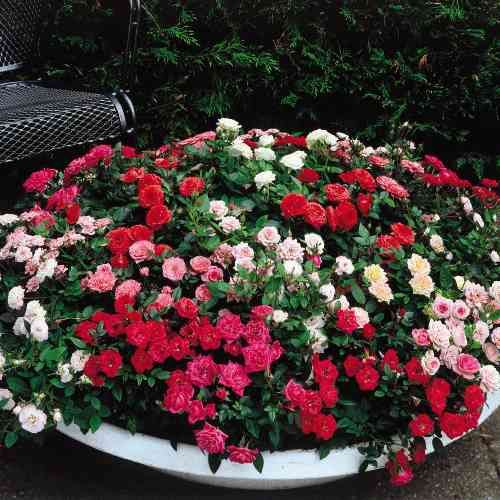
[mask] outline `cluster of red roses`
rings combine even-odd
[[[315,383],[319,386],[319,390],[306,389],[292,379],[287,384],[284,389],[284,395],[289,402],[289,409],[292,410],[298,409],[300,418],[301,429],[304,434],[309,434],[313,433],[320,440],[330,440],[338,427],[335,418],[332,414],[325,414],[321,412],[325,408],[329,409],[334,408],[339,398],[339,395],[335,383],[338,377],[338,370],[331,360],[327,359],[321,360],[316,353],[312,358],[313,374]]]
[[[375,243],[377,247],[386,250],[402,248],[400,247],[414,244],[415,240],[415,233],[410,227],[402,223],[395,223],[390,226],[391,230],[391,234],[383,234],[378,236]]]

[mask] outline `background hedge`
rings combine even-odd
[[[213,126],[215,118],[222,115],[234,117],[247,126],[275,126],[297,131],[318,127],[351,132],[373,143],[390,139],[401,131],[400,125],[408,120],[410,127],[403,129],[410,137],[425,144],[428,151],[434,152],[468,170],[486,168],[490,176],[498,165],[499,116],[498,112],[500,52],[500,2],[496,0],[399,1],[369,0],[143,0],[148,13],[144,16],[138,65],[138,81],[134,93],[140,116],[140,139],[142,143],[160,143],[166,133],[178,137]],[[49,25],[42,42],[46,74],[91,87],[111,87],[117,83],[120,47],[126,33],[127,0],[51,0]]]

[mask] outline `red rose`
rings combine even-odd
[[[393,249],[397,249],[401,248],[401,243],[399,239],[393,235],[379,235],[376,240],[375,245],[379,248],[385,250]]]
[[[123,269],[127,268],[129,264],[129,260],[127,256],[125,255],[120,254],[116,254],[111,257],[110,262],[111,266],[115,269]]]
[[[260,452],[256,449],[251,449],[244,447],[239,447],[231,445],[226,448],[229,453],[229,460],[236,463],[245,464],[253,463]]]
[[[124,332],[123,324],[123,320],[121,316],[117,314],[112,314],[99,311],[92,315],[91,320],[97,324],[102,322],[106,333],[112,337],[116,337]]]
[[[353,229],[358,223],[358,216],[356,208],[351,202],[347,201],[345,202],[341,202],[335,209],[335,220],[338,228],[342,230],[349,231]]]
[[[215,397],[223,401],[228,397],[228,391],[222,388],[218,388],[215,392]]]
[[[468,429],[467,421],[463,415],[448,412],[444,412],[440,417],[439,421],[441,429],[449,438],[454,439],[459,437],[463,435]]]
[[[80,216],[81,212],[80,205],[76,203],[73,204],[69,205],[68,205],[65,210],[67,223],[71,225],[76,224]]]
[[[390,483],[395,486],[402,486],[408,484],[413,478],[413,473],[411,468],[407,457],[404,450],[399,450],[395,455],[394,459],[388,461],[385,467],[389,473],[390,477]]]
[[[376,331],[375,327],[371,324],[369,323],[365,325],[364,324],[362,331],[362,336],[365,340],[369,341],[373,339],[375,337]]]
[[[255,343],[241,349],[242,354],[245,362],[245,368],[248,373],[264,371],[269,370],[272,363],[280,357],[283,351],[278,341],[276,341],[271,345],[264,343]]]
[[[327,223],[327,218],[325,209],[318,203],[314,202],[309,202],[311,203],[307,203],[304,214],[304,220],[313,227],[317,230]]]
[[[280,206],[281,212],[284,218],[289,218],[301,216],[305,213],[305,211],[308,203],[306,199],[302,194],[296,193],[288,193],[282,200]]]
[[[155,174],[147,173],[142,176],[139,180],[138,189],[141,190],[145,188],[147,186],[154,185],[161,186],[162,182],[161,177]]]
[[[142,348],[138,348],[134,353],[131,358],[131,363],[137,373],[141,374],[153,368],[154,362],[152,358],[148,352]]]
[[[431,377],[424,372],[421,364],[420,360],[413,356],[405,365],[405,370],[409,381],[416,384],[423,385],[427,384]]]
[[[328,440],[332,438],[336,430],[337,426],[336,421],[333,415],[327,415],[319,414],[314,418],[313,427],[313,431],[317,438],[323,440]]]
[[[265,320],[273,313],[273,309],[271,306],[263,304],[264,305],[254,306],[251,311],[251,315],[253,319]]]
[[[221,342],[221,336],[219,331],[212,325],[207,321],[203,322],[195,328],[197,338],[203,351],[206,351],[219,349]]]
[[[427,400],[433,412],[438,415],[441,415],[446,408],[447,400],[451,390],[450,384],[446,380],[436,377],[432,379],[430,384],[426,387],[425,391]]]
[[[394,349],[388,349],[385,353],[382,359],[381,364],[382,370],[386,365],[393,371],[398,371],[399,369],[399,363],[400,363],[398,355],[396,350]]]
[[[146,215],[146,223],[151,229],[156,230],[160,229],[164,225],[169,223],[172,219],[172,213],[166,206],[162,205],[153,205],[148,211]]]
[[[370,366],[365,366],[358,371],[355,376],[356,381],[361,391],[371,391],[375,389],[378,385],[379,379],[379,374],[377,370]]]
[[[376,182],[372,175],[367,170],[363,169],[356,169],[353,170],[356,180],[356,181],[364,191],[373,192],[376,190]]]
[[[326,209],[326,213],[327,221],[328,225],[332,232],[335,232],[338,226],[337,223],[336,219],[335,210],[332,206],[328,206]]]
[[[478,385],[470,385],[465,388],[464,394],[464,403],[466,407],[469,411],[476,412],[480,412],[485,402],[485,396],[483,392]]]
[[[101,371],[100,359],[99,356],[92,355],[88,359],[85,364],[83,372],[91,381],[93,385],[99,387],[104,385],[105,379],[100,375]]]
[[[48,185],[57,174],[57,170],[53,169],[43,169],[32,173],[26,180],[23,184],[23,187],[26,193],[36,192],[41,193],[45,191]]]
[[[314,424],[315,416],[307,414],[301,411],[300,416],[300,423],[301,429],[304,434],[309,434],[314,432]]]
[[[395,223],[390,226],[393,235],[400,241],[402,245],[412,245],[415,241],[415,234],[412,229],[408,226],[404,224],[400,223]]]
[[[172,247],[166,244],[159,244],[155,245],[155,255],[159,257],[162,257],[164,253],[173,251],[172,250]]]
[[[427,436],[433,434],[434,430],[434,422],[428,414],[422,413],[413,418],[409,425],[409,429],[413,437],[422,437]]]
[[[219,383],[232,389],[239,397],[244,395],[244,389],[252,383],[243,366],[237,363],[230,362],[224,365],[219,365],[220,371]]]
[[[128,325],[125,329],[126,338],[128,343],[137,347],[146,348],[149,343],[150,339],[150,333],[143,321],[138,321]]]
[[[73,185],[68,187],[60,189],[54,193],[48,198],[46,207],[49,211],[53,210],[58,211],[62,211],[69,205],[73,204],[75,199],[78,195],[79,189],[77,186]]]
[[[336,327],[342,331],[348,334],[352,334],[359,326],[357,322],[355,312],[351,309],[344,309],[346,310],[339,309],[337,312],[337,318]]]
[[[76,326],[75,331],[75,335],[86,343],[91,345],[95,343],[94,333],[97,326],[96,322],[90,321],[83,321]]]
[[[305,390],[302,385],[298,384],[292,379],[290,379],[285,387],[284,386],[283,392],[286,399],[290,402],[292,407],[299,407],[303,404],[305,396]]]
[[[179,186],[179,192],[183,197],[188,197],[199,194],[205,189],[205,184],[202,178],[191,176],[193,177],[187,177],[183,179]]]
[[[161,186],[154,184],[149,185],[139,190],[138,198],[140,206],[144,208],[149,208],[156,205],[162,205],[164,202],[164,194]]]
[[[348,355],[345,359],[343,363],[344,369],[348,377],[354,377],[359,370],[363,367],[363,362],[359,358],[352,355]]]
[[[117,376],[119,371],[122,366],[122,357],[116,350],[112,349],[106,349],[99,354],[99,362],[101,371],[108,377],[113,378]]]
[[[153,236],[153,231],[145,225],[138,224],[133,226],[129,228],[131,238],[134,242],[139,241],[143,241],[145,240],[150,241]]]
[[[338,371],[335,365],[328,359],[320,360],[319,355],[314,353],[312,363],[313,368],[314,380],[319,384],[327,384],[331,385],[335,383],[338,377]]]
[[[125,173],[120,176],[120,179],[125,183],[129,184],[134,183],[141,179],[144,176],[145,172],[143,168],[138,168],[132,167],[134,168],[129,168]]]
[[[365,217],[369,215],[370,210],[372,206],[373,199],[371,195],[369,194],[359,193],[356,200],[356,204],[359,211]]]
[[[261,320],[250,320],[247,324],[243,333],[243,337],[248,344],[263,343],[269,343],[271,340],[270,332],[265,322]]]
[[[155,363],[164,363],[171,353],[170,350],[170,345],[167,339],[161,340],[152,342],[149,346],[147,351]]]
[[[219,374],[219,368],[210,355],[199,355],[187,364],[187,368],[186,372],[189,378],[189,381],[194,385],[201,388],[209,386],[213,384],[217,375]]]
[[[333,408],[336,404],[338,402],[339,396],[337,388],[332,386],[329,384],[321,384],[319,391],[324,407],[329,408]]]
[[[198,306],[190,299],[182,297],[174,306],[179,316],[186,319],[194,319],[198,314]]]
[[[188,339],[183,338],[179,336],[174,336],[169,340],[169,344],[170,354],[174,360],[179,361],[187,357],[191,354],[190,344]]]
[[[106,238],[108,243],[108,247],[111,253],[116,254],[125,255],[133,241],[130,233],[129,229],[125,228],[118,228],[114,229],[107,233]]]
[[[304,398],[300,406],[301,412],[306,415],[313,416],[317,415],[320,413],[323,406],[322,400],[319,392],[312,390],[304,390]]]
[[[339,203],[344,201],[348,201],[350,198],[350,193],[347,188],[342,185],[338,183],[332,183],[324,185],[324,189],[327,198],[329,202],[335,203]]]
[[[187,391],[185,390],[185,386],[179,386],[173,385],[168,388],[164,395],[163,403],[163,407],[173,414],[178,414],[183,413],[188,410],[191,399],[194,393],[192,387]]]
[[[224,432],[208,423],[205,422],[203,429],[195,431],[195,436],[198,447],[203,451],[205,451],[210,454],[220,454],[225,452],[225,442],[228,437]]]
[[[313,183],[317,182],[320,178],[320,174],[316,171],[314,169],[308,168],[305,168],[301,169],[297,177],[301,182],[306,183]]]

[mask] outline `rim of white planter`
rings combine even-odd
[[[316,450],[295,450],[275,452],[263,452],[264,466],[262,473],[258,472],[252,464],[236,464],[224,459],[215,475],[209,468],[207,457],[194,445],[179,443],[175,452],[170,441],[139,433],[132,435],[128,431],[113,425],[105,423],[94,433],[83,434],[76,425],[58,424],[59,432],[97,450],[153,468],[165,473],[187,480],[219,487],[266,490],[295,488],[321,484],[357,474],[364,458],[355,447],[333,450],[325,459],[320,459]],[[500,405],[500,390],[490,395],[478,423],[484,422]],[[426,438],[427,446],[427,453],[433,453],[432,438]],[[385,460],[380,458],[376,467],[369,467],[368,470],[384,467]],[[444,437],[442,441],[445,446],[456,440]]]

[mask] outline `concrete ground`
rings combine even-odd
[[[134,499],[155,500],[202,499],[275,500],[283,499],[292,500],[411,500],[500,500],[500,410],[482,426],[482,427],[446,449],[444,454],[431,456],[417,472],[415,481],[403,488],[390,487],[383,470],[313,488],[270,492],[240,491],[213,488],[185,482],[137,465],[100,453],[59,435],[54,435],[41,447],[33,444],[18,446],[10,450],[0,449],[0,500],[14,499],[41,500],[51,499],[60,500],[130,500]]]

